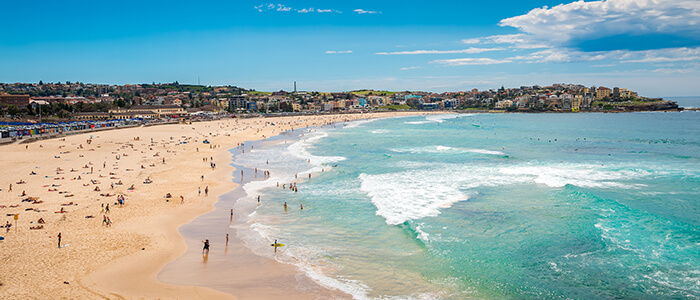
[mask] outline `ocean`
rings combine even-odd
[[[665,100],[669,100],[677,102],[678,103],[679,107],[688,108],[700,108],[700,96],[686,96],[682,97],[664,97]]]
[[[245,194],[224,208],[237,210],[236,221],[231,225],[246,245],[259,255],[293,265],[318,284],[350,294],[357,299],[700,299],[700,112],[645,112],[635,113],[527,114],[449,114],[392,118],[353,122],[290,132],[268,140],[247,144],[245,155],[236,150],[235,165],[270,171],[270,179],[248,182],[242,187]],[[275,240],[286,245],[274,255],[269,244]],[[297,192],[288,188],[296,183]]]

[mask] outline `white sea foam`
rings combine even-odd
[[[439,115],[430,115],[425,117],[425,120],[417,121],[407,121],[403,123],[410,124],[420,124],[437,123],[441,123],[445,122],[445,120],[453,119],[459,117],[459,115],[457,114],[443,114]]]
[[[336,156],[316,156],[309,153],[308,150],[314,144],[324,138],[328,137],[328,133],[324,131],[318,131],[316,133],[298,141],[289,146],[286,150],[285,153],[301,159],[305,161],[309,161],[311,165],[320,166],[326,164],[341,161],[346,159],[344,157]]]
[[[637,188],[638,186],[634,184],[624,184],[615,180],[627,180],[641,177],[647,174],[647,172],[630,170],[610,170],[604,169],[598,166],[586,165],[574,165],[559,164],[557,165],[520,165],[503,167],[498,170],[498,173],[515,176],[522,176],[530,178],[536,183],[546,185],[550,187],[563,187],[568,184],[580,187],[593,188]]]
[[[422,167],[395,173],[375,174],[361,174],[359,178],[361,182],[361,190],[367,194],[377,209],[376,214],[385,218],[386,224],[397,225],[406,221],[438,216],[441,210],[451,207],[455,203],[478,195],[480,187],[509,186],[527,184],[538,184],[559,188],[569,185],[590,188],[639,188],[641,187],[628,181],[650,175],[647,171],[632,169],[607,169],[601,166],[578,164],[545,164],[529,163],[503,167],[497,165],[487,166],[459,165],[455,164],[423,165]]]
[[[505,155],[505,153],[500,151],[484,149],[478,149],[464,148],[452,147],[439,145],[437,146],[428,146],[405,148],[401,148],[389,149],[393,152],[402,153],[425,154],[430,153],[434,154],[445,153],[452,153],[456,154],[463,153],[475,153],[491,155]]]
[[[394,225],[400,224],[406,221],[440,215],[440,208],[447,208],[456,202],[468,199],[467,195],[462,194],[457,188],[450,186],[441,180],[442,177],[431,176],[431,171],[413,170],[397,174],[382,174],[376,175],[360,174],[361,190],[369,195],[373,204],[378,208],[376,214],[385,218],[387,224]]]
[[[375,130],[371,131],[371,133],[376,134],[381,134],[390,133],[393,131],[386,129],[377,129],[379,130]]]
[[[349,121],[346,125],[345,123],[345,128],[352,128],[367,124],[375,121],[377,119],[366,119],[364,120],[358,120],[350,122]]]

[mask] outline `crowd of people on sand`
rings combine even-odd
[[[123,181],[117,177],[119,168],[118,164],[120,160],[124,162],[124,158],[130,156],[126,153],[118,153],[127,148],[133,149],[133,151],[140,151],[134,144],[129,143],[122,146],[114,152],[115,163],[111,169],[108,167],[107,160],[103,162],[102,168],[96,177],[94,173],[95,169],[90,161],[86,164],[82,162],[79,169],[74,167],[57,166],[53,169],[53,175],[63,175],[66,169],[73,173],[81,173],[76,177],[71,180],[82,180],[84,175],[90,181],[79,185],[83,187],[88,187],[95,192],[102,192],[99,178],[108,177],[101,174],[107,173],[111,181],[109,186],[113,191],[116,187],[124,185]],[[103,218],[102,224],[106,227],[110,227],[113,223],[110,217],[110,203],[101,203],[101,211]],[[59,190],[61,184],[55,183],[42,185],[49,192],[57,192],[65,197],[73,197],[76,195],[66,190]],[[76,206],[83,201],[70,201],[66,203],[61,203],[59,209],[53,212],[63,215],[63,220],[71,211],[67,207],[72,206]],[[23,190],[18,196],[22,198],[21,202],[27,202],[31,204],[42,204],[45,202],[37,197],[28,195],[27,191]],[[100,193],[100,197],[116,197],[115,205],[124,206],[126,202],[125,194],[119,193]],[[47,224],[44,216],[35,221],[29,222],[29,230],[41,230],[46,228]],[[44,180],[65,180],[64,177],[47,175],[42,178],[38,176],[33,177],[29,185],[40,184]],[[16,185],[26,185],[29,183],[22,178],[9,184],[7,192],[12,192]],[[152,150],[154,147],[162,145],[165,148],[172,142],[163,141],[160,143],[153,142],[145,147]],[[20,204],[12,204],[8,205],[0,204],[0,209],[9,208],[19,208]],[[5,228],[8,233],[13,229],[13,224],[8,221],[1,228]],[[37,166],[28,174],[34,176],[38,174],[41,167]],[[143,180],[143,184],[150,184],[154,182],[149,175]],[[28,208],[24,211],[44,212],[45,210],[34,208]],[[165,164],[165,158],[158,151],[155,155]],[[127,191],[134,191],[136,188],[135,184],[131,184]],[[71,151],[60,151],[60,155],[68,155]],[[76,147],[78,152],[84,148],[82,144]],[[86,215],[84,219],[93,219],[94,215]],[[87,141],[88,146],[93,144],[92,138]],[[184,203],[184,196],[180,195],[180,203]],[[84,199],[84,194],[79,192],[80,200]],[[69,145],[59,145],[58,150],[66,147]],[[19,214],[14,213],[6,215],[14,217]],[[155,167],[156,163],[150,163],[149,167]],[[210,167],[215,169],[215,164],[211,162]],[[134,141],[140,141],[140,137],[135,137]],[[208,185],[204,191],[208,196]],[[25,145],[25,150],[29,150],[29,145]],[[98,143],[95,147],[99,148],[102,146]],[[169,192],[167,198],[173,197]],[[58,142],[66,142],[63,138]],[[166,150],[170,153],[174,153],[174,151]],[[142,169],[145,169],[144,165],[140,165]],[[133,169],[126,169],[126,171],[133,171]],[[91,204],[87,204],[87,210]],[[78,211],[83,211],[86,209],[79,209]],[[80,159],[85,156],[79,155]],[[93,147],[88,150],[94,150]],[[43,148],[43,145],[38,146]],[[63,164],[70,164],[66,162]],[[71,185],[74,187],[78,185]]]
[[[63,149],[56,158],[64,157],[65,161],[52,159],[60,165],[53,169],[55,173],[43,174],[38,167],[30,172],[29,185],[39,184],[43,181],[52,180],[49,184],[42,186],[48,188],[48,192],[57,192],[65,197],[76,197],[77,201],[72,201],[62,204],[55,213],[62,216],[52,217],[45,215],[34,222],[30,222],[29,230],[55,230],[54,221],[60,218],[64,219],[83,212],[88,212],[95,209],[94,202],[86,201],[90,194],[83,191],[73,194],[68,189],[82,186],[88,191],[102,192],[101,188],[106,187],[101,181],[108,181],[110,193],[99,193],[99,197],[116,198],[116,202],[101,203],[102,227],[109,228],[113,225],[112,217],[119,219],[121,214],[112,212],[112,208],[117,205],[121,208],[129,210],[129,206],[124,207],[128,193],[154,183],[148,170],[172,161],[177,152],[188,143],[194,144],[199,138],[183,136],[183,139],[177,140],[172,137],[168,140],[157,141],[150,137],[150,144],[147,138],[134,137],[132,142],[102,142],[98,139],[91,138],[84,144],[76,146],[75,153],[65,150],[70,144],[60,145],[58,149]],[[91,151],[110,144],[117,146],[110,159],[104,159],[102,168],[95,166],[90,161],[86,164],[80,152],[85,151]],[[278,122],[274,124],[270,122],[261,121],[263,127],[271,126],[273,135],[284,130],[294,130],[294,126],[302,126],[300,120],[293,120],[288,122]],[[254,168],[252,174],[245,174],[244,170],[240,170],[241,180],[247,175],[255,179],[269,180],[272,176],[269,170]],[[62,187],[59,180],[66,180],[60,176],[65,172],[79,173],[72,180],[86,180],[78,184],[66,185]],[[219,129],[229,128],[223,136],[229,136],[244,131],[251,132],[253,127],[231,128],[234,119],[228,125],[224,124]],[[295,174],[294,180],[281,184],[282,190],[298,193],[299,176]],[[198,196],[202,196],[202,189],[206,198],[209,193],[209,185],[205,185],[205,176],[201,174],[200,179],[202,184],[198,189]],[[40,204],[44,202],[37,197],[31,197],[27,192],[23,191],[21,197],[31,204]],[[204,163],[208,163],[209,169],[216,170],[216,164],[213,156],[205,156],[201,158]],[[133,172],[134,169],[124,168],[123,164],[138,168],[140,165],[140,180],[133,176],[123,172]],[[143,160],[136,160],[125,151],[139,151],[145,154]],[[208,255],[212,246],[209,239],[204,239],[202,254]],[[248,146],[244,143],[238,143],[237,148],[243,156],[247,149],[253,150],[254,146]],[[312,119],[307,119],[305,125],[310,126],[329,125]],[[79,155],[80,164],[72,167],[70,162],[71,155]],[[81,215],[80,218],[95,220],[100,217],[95,211],[93,214]],[[208,139],[209,149],[217,149],[222,146],[214,144],[214,140]],[[167,203],[176,197],[172,192],[168,192],[164,197]],[[13,228],[13,224],[9,221],[3,226],[9,233]],[[14,184],[19,185],[29,184],[20,177]],[[62,245],[62,232],[57,235],[59,249]],[[275,253],[281,245],[276,240],[273,244]],[[200,152],[199,146],[189,147],[192,152]],[[185,195],[179,195],[181,205],[185,203]],[[231,208],[229,220],[233,221],[234,212]],[[260,205],[263,199],[259,194],[256,200]],[[13,192],[13,184],[9,184],[8,192]],[[299,203],[299,210],[304,211],[303,203]],[[302,178],[306,177],[310,180],[312,175],[303,174]],[[228,232],[225,237],[227,247],[229,242]],[[216,136],[221,134],[210,132],[208,136]],[[284,202],[284,212],[288,209],[288,203]],[[205,132],[199,132],[200,136],[207,136]],[[143,186],[136,187],[136,183],[142,183]],[[258,134],[263,139],[266,135]],[[124,184],[130,187],[124,189]],[[60,140],[65,143],[65,138]],[[269,161],[264,163],[269,166]],[[6,207],[0,204],[0,208]]]

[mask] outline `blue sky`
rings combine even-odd
[[[700,95],[700,0],[517,1],[356,1],[340,3],[324,1],[0,1],[4,16],[0,20],[0,82],[74,81],[116,84],[162,82],[200,83],[210,85],[233,85],[260,90],[290,90],[296,80],[300,90],[341,91],[364,88],[398,90],[454,91],[560,83],[627,87],[647,96]]]

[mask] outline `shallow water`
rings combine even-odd
[[[588,299],[615,298],[654,299],[700,298],[700,112],[672,113],[580,114],[482,114],[438,115],[383,119],[307,130],[260,143],[235,158],[236,164],[270,170],[272,178],[244,185],[245,194],[233,207],[251,204],[260,194],[262,204],[235,224],[237,235],[256,253],[270,258],[269,244],[274,238],[285,244],[274,259],[295,265],[318,284],[349,293],[358,299],[377,298],[459,299],[464,298],[515,299],[565,298]],[[289,191],[288,184],[296,182],[298,192]]]

